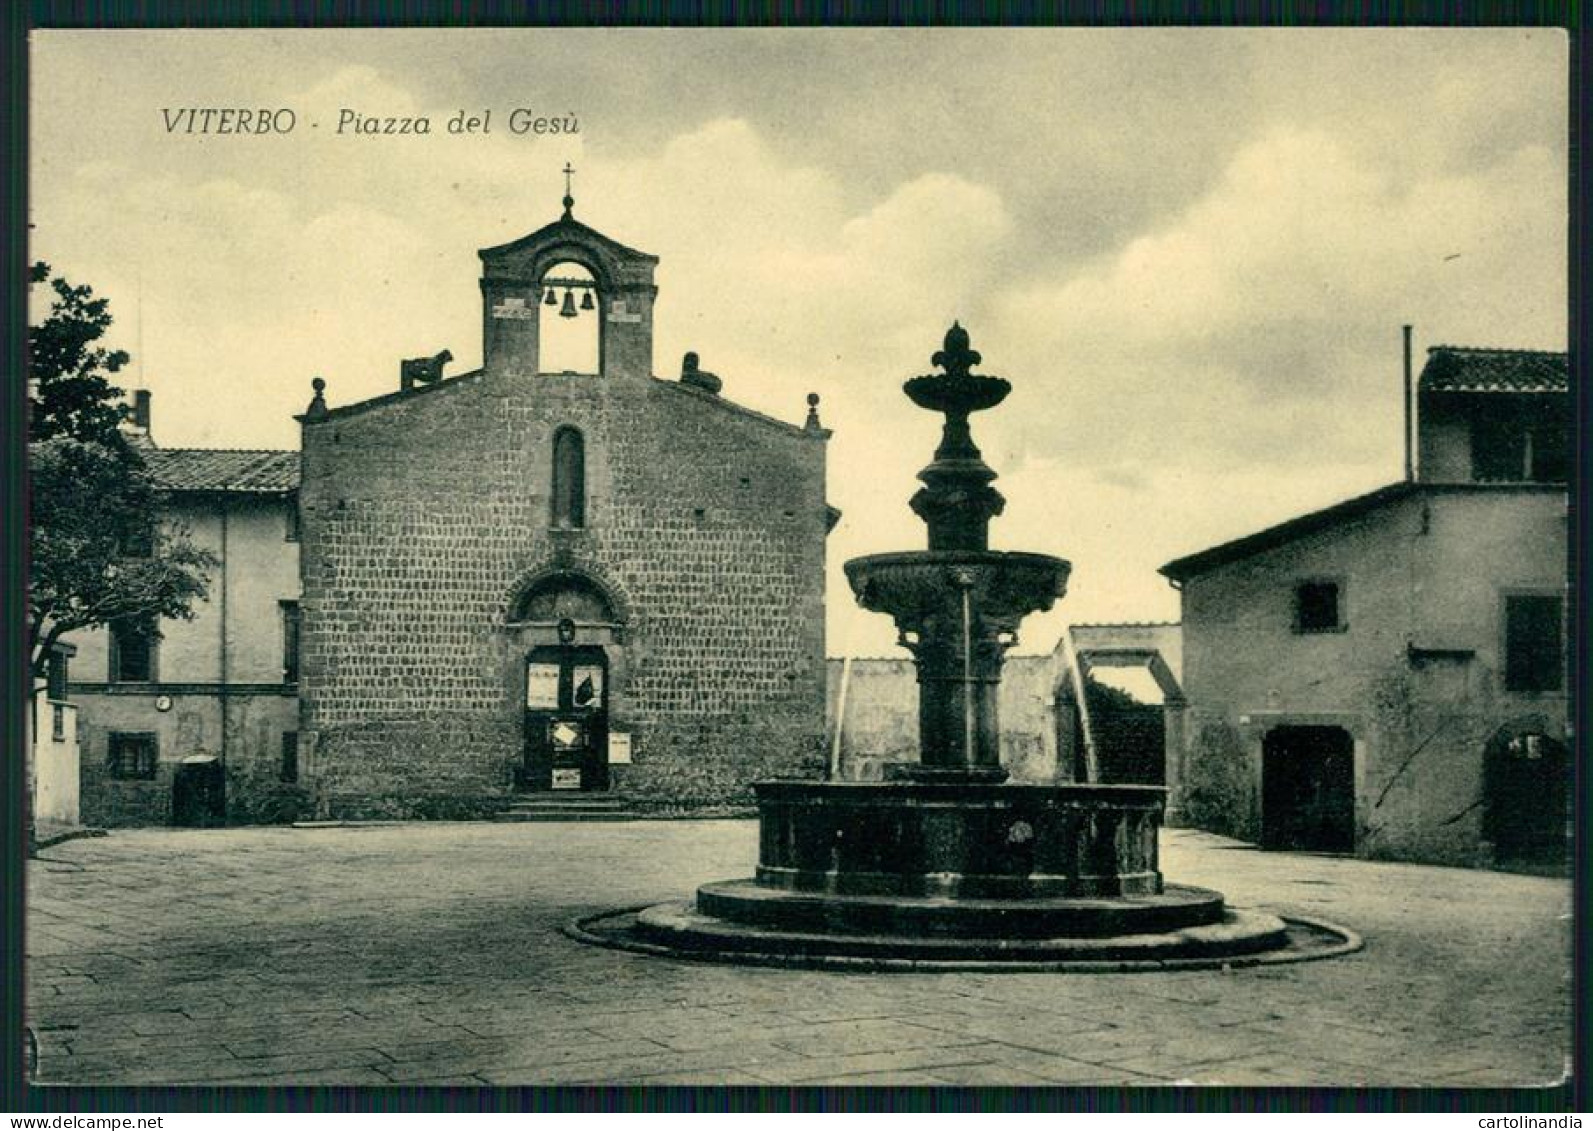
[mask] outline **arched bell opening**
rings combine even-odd
[[[539,355],[538,371],[546,375],[598,375],[602,369],[602,304],[596,279],[589,269],[571,260],[562,260],[551,265],[537,282]]]

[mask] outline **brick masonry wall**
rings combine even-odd
[[[301,492],[304,620],[301,663],[302,761],[323,815],[465,816],[502,807],[523,756],[524,632],[505,625],[517,587],[539,571],[565,567],[588,574],[614,594],[624,625],[622,641],[610,644],[610,730],[633,735],[633,764],[611,768],[612,789],[639,805],[675,806],[750,801],[750,781],[779,774],[818,774],[824,762],[823,571],[826,527],[823,436],[770,422],[708,395],[668,382],[487,372],[304,424]],[[550,530],[551,437],[562,424],[578,427],[586,440],[586,529]]]

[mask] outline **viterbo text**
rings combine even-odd
[[[297,123],[296,113],[290,108],[244,108],[188,107],[184,108],[161,108],[163,120],[167,134],[206,134],[221,135],[244,134],[260,135],[293,133]]]
[[[429,115],[388,116],[342,106],[330,133],[336,136],[376,136],[448,134],[453,135],[483,135],[495,132],[495,125],[515,136],[574,135],[581,131],[576,112],[546,114],[524,107],[513,108],[505,115],[492,109],[459,110],[434,129],[434,118]],[[202,107],[164,107],[160,111],[165,132],[174,135],[278,135],[294,133],[301,120],[292,108]],[[324,123],[306,118],[310,130],[320,129]]]

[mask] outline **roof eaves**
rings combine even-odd
[[[302,423],[315,423],[357,415],[367,410],[435,393],[444,389],[451,389],[465,382],[472,382],[483,374],[484,370],[479,369],[455,376],[446,378],[434,384],[417,386],[407,390],[402,389],[349,404],[327,409],[325,415],[311,418],[306,414],[298,414],[293,418]]]
[[[1417,483],[1403,481],[1381,487],[1373,491],[1291,519],[1256,532],[1174,560],[1163,565],[1158,572],[1174,581],[1183,581],[1221,566],[1282,545],[1382,507],[1388,503],[1415,493],[1421,489]]]
[[[682,383],[654,376],[652,380],[656,386],[664,387],[706,403],[713,404],[724,410],[759,422],[787,433],[805,437],[810,436],[828,439],[831,433],[828,429],[813,430],[772,417],[737,403],[718,394],[696,389]]]
[[[562,217],[528,234],[506,243],[477,250],[478,257],[483,261],[509,254],[541,241],[551,235],[567,233],[570,237],[585,238],[600,242],[627,256],[658,263],[659,257],[628,246],[572,217]]]

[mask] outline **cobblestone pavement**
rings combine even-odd
[[[745,820],[606,824],[418,824],[310,829],[132,830],[57,845],[29,864],[27,978],[41,1083],[455,1084],[622,1083],[1158,1084],[1163,1083],[1520,1086],[1559,1081],[1570,1050],[1570,886],[1565,880],[1254,851],[1233,841],[1182,829],[1164,832],[1163,868],[1172,880],[1224,889],[1232,904],[1334,919],[1366,936],[1365,951],[1329,961],[1228,971],[1096,975],[951,973],[872,974],[742,968],[650,958],[585,946],[556,931],[578,914],[685,896],[699,882],[751,873],[757,826]]]

